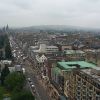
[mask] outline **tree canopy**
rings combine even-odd
[[[7,35],[8,34],[3,34],[5,35],[0,35],[0,49],[4,48],[5,50],[5,56],[4,58],[2,54],[0,57],[1,61],[3,59],[12,59],[12,54],[10,44],[9,39]]]
[[[5,77],[4,86],[2,87],[0,87],[0,100],[2,100],[5,93],[7,93],[5,92],[9,93],[10,95],[11,100],[35,100],[35,98],[30,91],[28,91],[23,88],[25,85],[25,75],[24,77],[23,73],[15,72],[11,73],[10,73]],[[4,87],[6,91],[7,92],[4,91]]]
[[[9,36],[4,36],[6,37],[5,42],[5,58],[8,59],[12,59],[12,54],[10,44],[8,37]]]
[[[19,91],[23,88],[25,81],[25,77],[22,73],[14,72],[12,73],[10,73],[5,79],[5,84],[6,88],[12,91]]]
[[[1,73],[1,84],[4,85],[4,81],[6,77],[10,72],[8,67],[6,66],[5,66]]]
[[[5,91],[3,87],[0,87],[0,100],[4,99],[3,98],[4,93]]]
[[[30,93],[32,92],[27,91],[23,91],[15,94],[15,92],[13,96],[12,94],[11,100],[35,100],[34,96]]]

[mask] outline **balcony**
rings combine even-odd
[[[82,86],[80,85],[76,86],[79,88]]]
[[[96,100],[100,100],[100,94],[99,97],[97,94],[96,96]]]
[[[77,81],[78,84],[81,84],[81,81]]]
[[[78,90],[79,90],[82,88],[80,87],[75,88]]]
[[[78,96],[81,96],[81,92],[79,91],[78,90],[76,95]]]
[[[81,100],[81,96],[76,96],[76,100]]]

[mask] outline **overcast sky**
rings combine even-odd
[[[18,26],[22,27],[25,26],[42,25],[69,25],[78,26],[89,27],[93,27],[100,28],[100,0],[0,0],[0,26],[2,26],[8,24],[11,26]]]

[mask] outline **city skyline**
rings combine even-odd
[[[68,1],[70,0],[8,0],[10,1],[4,0],[0,0],[0,14],[1,12],[0,21],[0,26],[3,26],[7,24],[7,23],[12,27],[22,27],[27,26],[44,25],[69,25],[76,26],[87,27],[100,28],[100,12],[99,8],[100,4],[100,0],[73,0]]]

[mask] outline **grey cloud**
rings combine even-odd
[[[61,24],[81,26],[94,27],[99,27],[100,25],[100,8],[99,10],[100,4],[100,0],[0,0],[0,23],[1,21],[0,25],[3,25],[7,23],[13,26],[25,26],[46,24]],[[97,26],[96,24],[97,22]]]
[[[35,0],[19,0],[21,1],[17,0],[14,0],[13,4],[16,6],[21,8],[22,9],[31,9],[32,7],[32,3],[34,3],[35,3]],[[34,2],[33,2],[33,1],[34,1]]]

